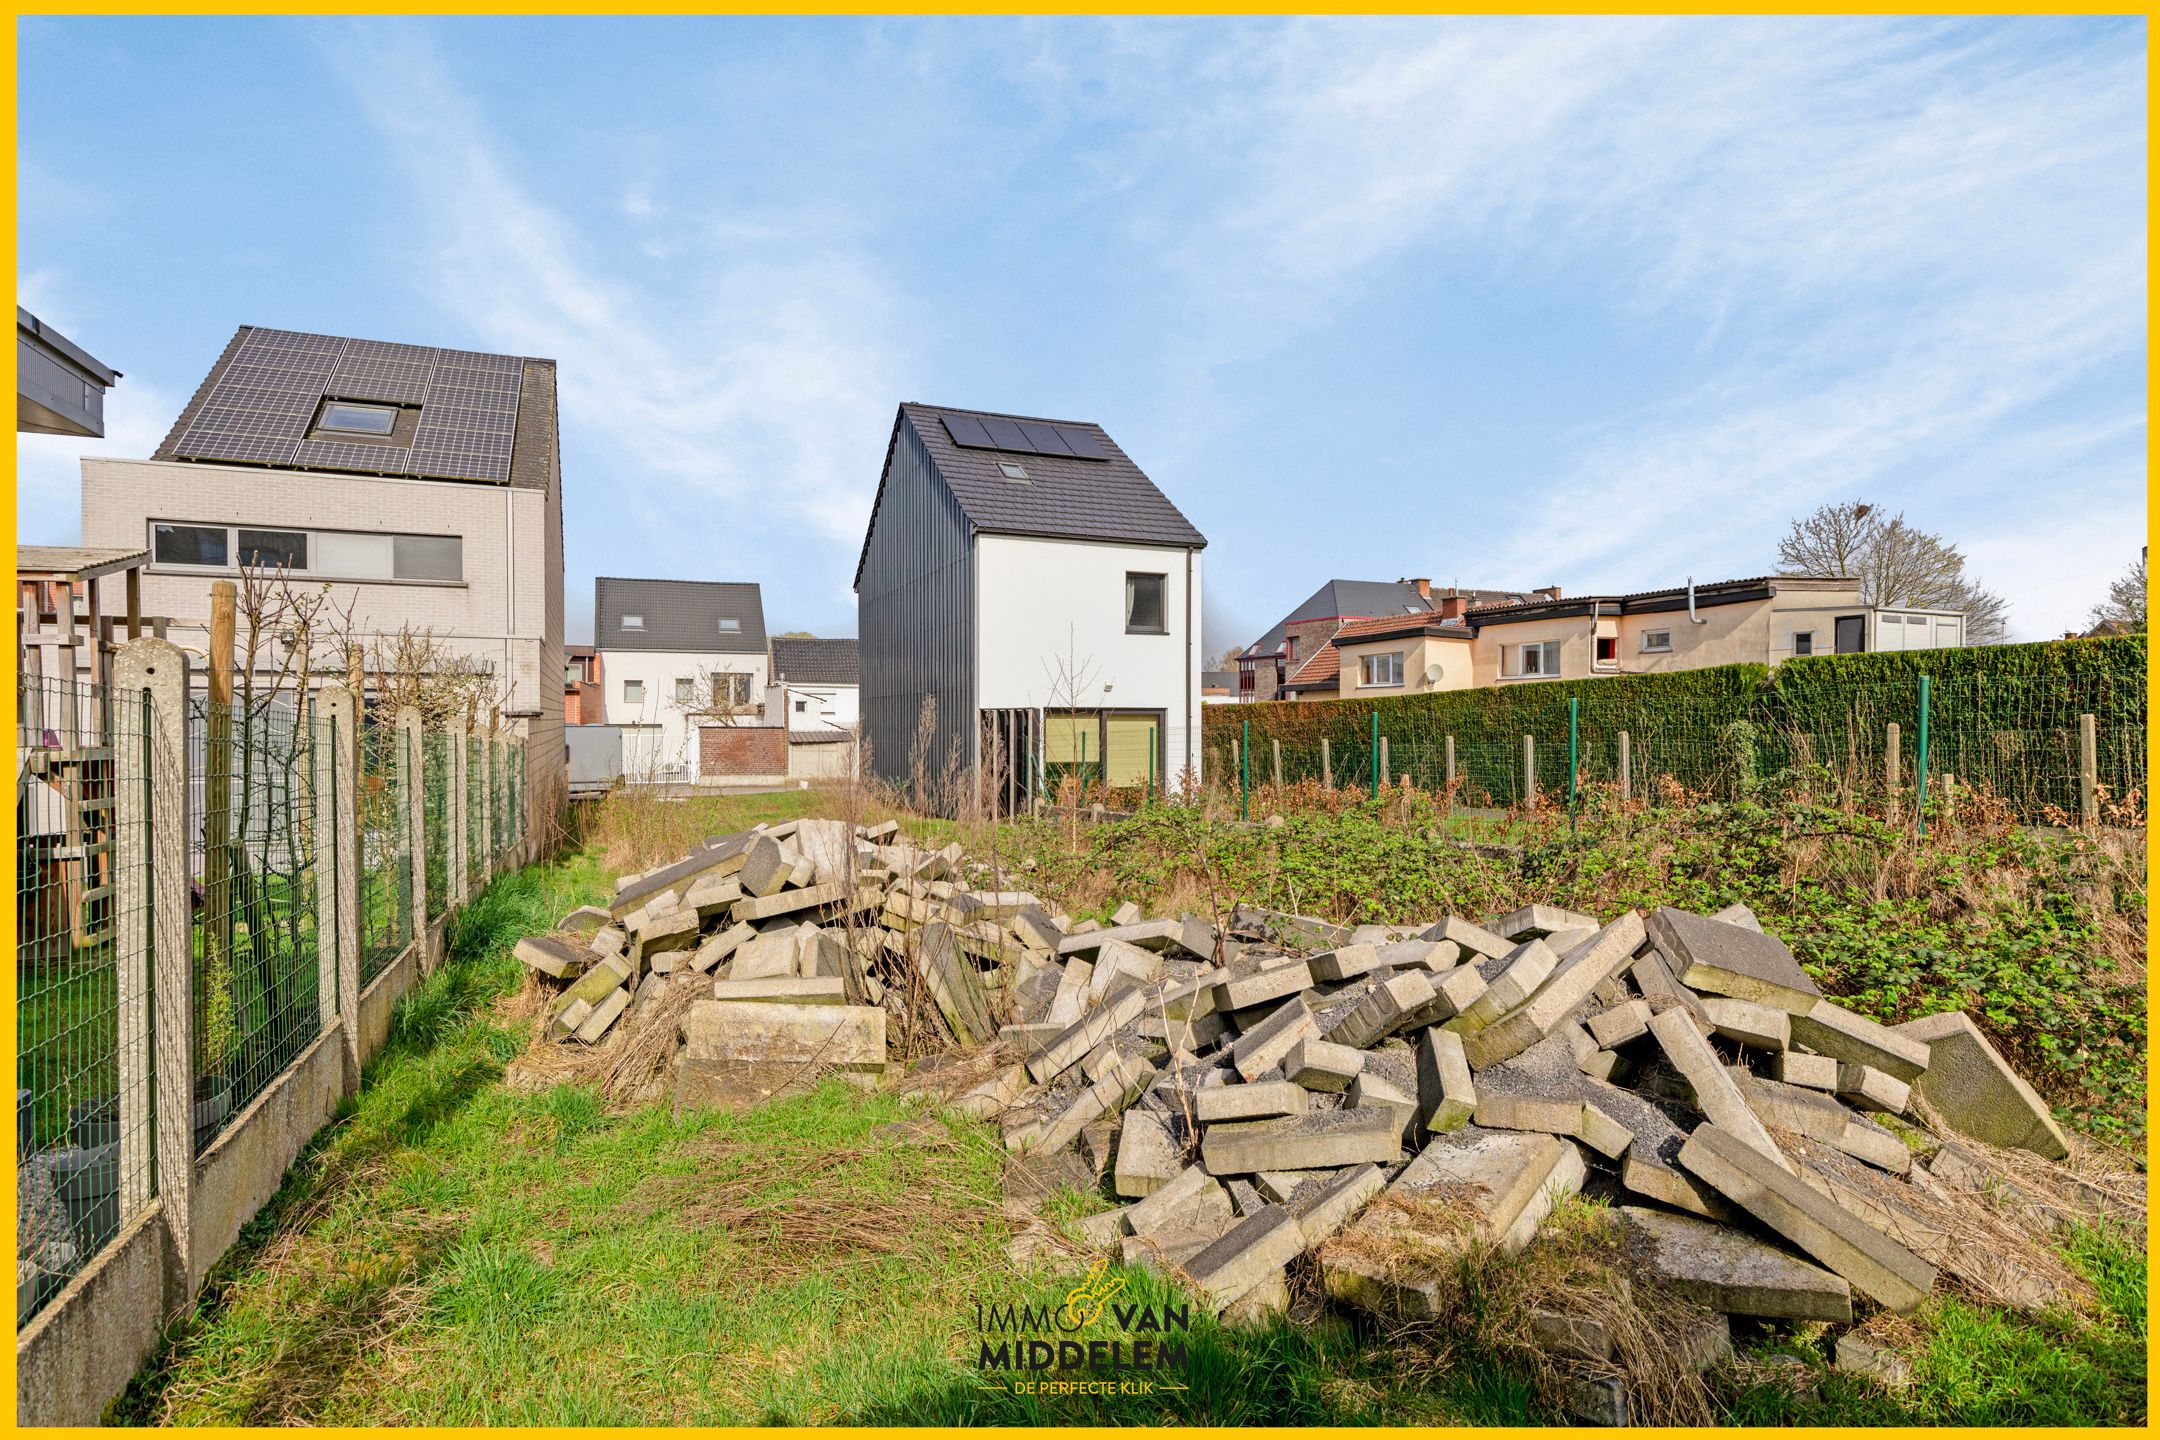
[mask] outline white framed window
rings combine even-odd
[[[155,521],[149,527],[153,563],[159,567],[228,572],[244,567],[256,567],[333,581],[462,581],[462,537]]]
[[[1814,632],[1810,631],[1795,631],[1792,636],[1792,653],[1796,656],[1806,656],[1814,654]]]
[[[696,690],[694,678],[678,677],[674,683],[674,698],[677,703],[686,705],[694,703]]]
[[[1672,647],[1670,630],[1644,630],[1641,637],[1641,651],[1646,652],[1670,651]]]
[[[644,702],[644,684],[642,680],[631,679],[623,681],[622,690],[622,697],[625,704],[640,705]]]
[[[1361,656],[1361,687],[1400,687],[1403,683],[1404,652],[1397,651]]]
[[[625,631],[643,631],[645,627],[645,621],[642,614],[624,614],[620,621],[620,628]]]
[[[1561,642],[1557,641],[1529,642],[1517,647],[1518,661],[1516,673],[1523,676],[1557,676],[1560,672],[1560,658]]]

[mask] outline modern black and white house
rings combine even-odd
[[[859,616],[862,728],[875,774],[905,784],[920,761],[926,775],[959,775],[1009,807],[1025,806],[1050,776],[1077,770],[1115,786],[1175,789],[1183,775],[1201,773],[1201,534],[1099,425],[906,403],[899,407],[855,579]],[[916,739],[929,714],[927,749]]]

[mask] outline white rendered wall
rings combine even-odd
[[[977,536],[977,704],[981,709],[1048,708],[1160,710],[1164,716],[1166,770],[1172,781],[1189,765],[1197,779],[1201,764],[1201,555],[1198,551],[991,535]],[[1138,635],[1125,632],[1126,572],[1164,574],[1166,633]]]
[[[659,735],[654,758],[659,766],[688,766],[694,775],[698,758],[695,727],[689,710],[706,708],[701,700],[688,709],[675,701],[675,681],[681,677],[698,681],[697,695],[709,696],[704,677],[717,671],[750,675],[745,723],[760,724],[759,713],[766,681],[766,656],[762,654],[728,654],[601,649],[603,723],[622,725],[658,725]],[[625,682],[643,681],[643,701],[634,704],[624,700]]]

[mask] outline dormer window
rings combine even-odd
[[[621,629],[625,631],[643,631],[645,627],[644,617],[640,614],[626,614],[621,617]]]
[[[719,632],[723,634],[739,634],[742,628],[741,619],[734,617],[719,617],[718,622]]]

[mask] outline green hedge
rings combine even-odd
[[[1690,789],[1729,794],[1761,775],[1821,764],[1856,781],[1882,776],[1890,723],[1898,723],[1902,773],[1908,784],[1918,765],[1919,677],[1930,676],[1929,775],[1949,773],[2000,795],[2031,819],[2077,806],[2077,716],[2096,715],[2101,783],[2112,801],[2125,802],[2144,787],[2146,644],[2141,635],[2014,646],[1800,658],[1776,668],[1747,664],[1647,675],[1548,682],[1382,698],[1208,707],[1204,735],[1211,772],[1237,784],[1233,744],[1250,724],[1254,784],[1270,780],[1278,745],[1286,782],[1321,777],[1324,758],[1336,784],[1368,784],[1373,762],[1373,716],[1387,745],[1387,773],[1431,789],[1444,782],[1449,738],[1467,803],[1513,805],[1525,799],[1523,737],[1530,737],[1537,785],[1548,793],[1565,790],[1569,771],[1569,699],[1575,700],[1575,776],[1584,784],[1616,778],[1619,734],[1628,736],[1631,778],[1639,795],[1664,777]]]

